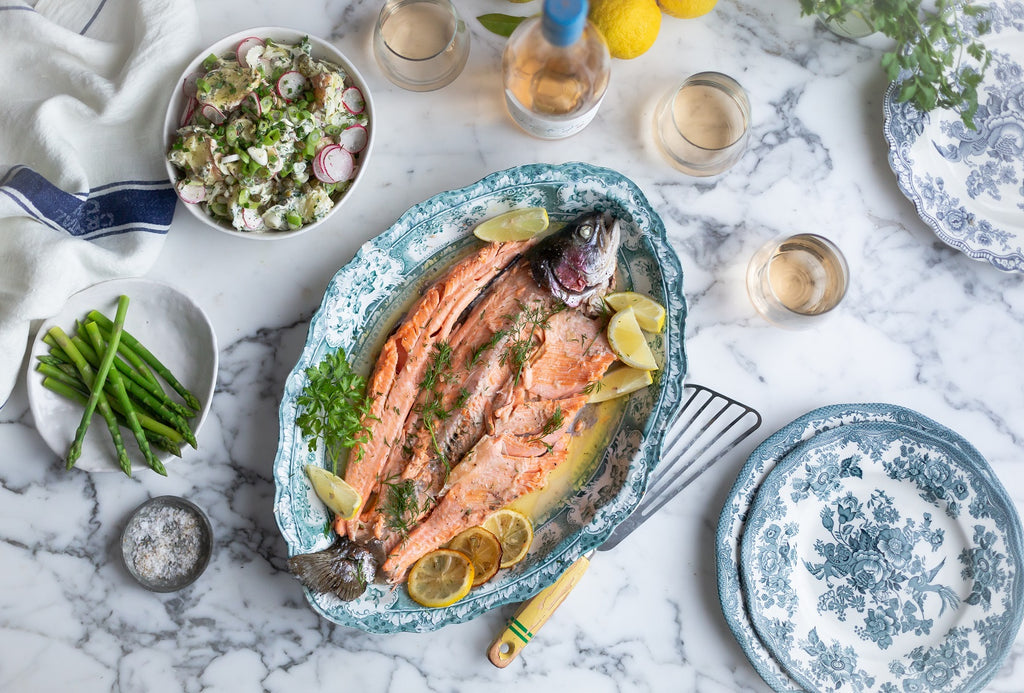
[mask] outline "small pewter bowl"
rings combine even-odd
[[[121,554],[126,569],[144,588],[156,592],[173,592],[191,584],[203,573],[209,563],[213,542],[213,533],[208,519],[201,509],[190,501],[174,496],[159,496],[151,499],[138,506],[129,518],[121,537]]]

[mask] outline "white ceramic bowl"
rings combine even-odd
[[[289,231],[244,232],[209,215],[200,204],[182,203],[186,210],[203,223],[231,235],[258,240],[278,240],[293,237],[326,223],[353,195],[361,179],[365,177],[366,165],[370,159],[375,138],[375,110],[371,95],[361,74],[347,58],[330,43],[301,31],[279,27],[254,27],[233,34],[219,40],[199,53],[186,68],[175,83],[165,116],[163,152],[166,154],[175,138],[186,104],[186,97],[182,87],[185,77],[200,69],[202,61],[211,54],[222,55],[234,51],[240,41],[248,37],[268,38],[283,43],[297,43],[307,36],[312,48],[312,57],[332,62],[342,68],[362,93],[368,118],[366,146],[356,156],[356,170],[350,186],[335,201],[333,208],[320,220]],[[180,177],[180,171],[167,160],[165,155],[165,167],[172,183],[176,183]]]
[[[58,325],[66,332],[73,332],[76,322],[93,309],[114,316],[119,296],[123,294],[130,297],[124,328],[150,349],[201,402],[201,411],[190,422],[197,437],[209,411],[216,386],[219,356],[216,336],[209,318],[203,310],[187,296],[170,286],[145,279],[117,279],[95,284],[71,296],[58,314],[43,322],[31,347],[31,364],[26,374],[28,400],[38,432],[51,450],[63,461],[73,440],[82,415],[82,406],[43,388],[43,376],[35,370],[37,356],[49,353],[49,348],[41,339],[52,326]],[[101,418],[94,417],[85,437],[81,456],[74,468],[88,472],[109,472],[120,471],[114,446]],[[122,429],[122,436],[133,463],[133,472],[148,469],[128,429]],[[167,466],[169,476],[177,474],[178,462],[169,452],[154,449],[155,456]],[[190,449],[186,445],[182,451],[186,456]]]

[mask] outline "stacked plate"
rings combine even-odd
[[[888,404],[833,405],[812,411],[779,430],[752,452],[722,510],[716,541],[720,599],[728,624],[760,675],[775,691],[978,691],[996,674],[1012,645],[1024,614],[1024,546],[1020,521],[1011,500],[984,458],[961,436],[912,410]]]

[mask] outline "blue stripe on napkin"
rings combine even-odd
[[[166,234],[172,219],[177,199],[176,194],[168,181],[122,181],[108,184],[92,189],[86,194],[72,194],[59,189],[38,173],[25,166],[15,166],[0,182],[0,191],[8,196],[31,216],[52,228],[88,240],[132,232],[143,232]]]

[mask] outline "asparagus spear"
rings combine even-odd
[[[162,418],[182,434],[191,447],[197,448],[197,442],[193,433],[184,416],[180,413],[184,408],[167,397],[162,390],[158,390],[161,396],[154,395],[152,389],[136,380],[129,380],[121,379],[128,393],[137,400],[147,406],[156,415]],[[99,361],[102,350],[97,351],[79,338],[73,337],[72,341],[90,364],[94,365]],[[189,416],[193,415],[189,409]]]
[[[40,363],[36,369],[45,375],[41,385],[57,394],[83,405],[87,404],[88,398],[87,390],[83,391],[78,386],[82,386],[82,382],[63,374],[61,376],[51,375],[46,372],[52,367]],[[143,428],[149,431],[148,437],[152,445],[180,458],[180,437],[177,443],[170,437],[155,432],[149,425],[154,424],[158,427],[163,426],[149,417],[139,414],[139,421]],[[115,408],[115,412],[118,416],[118,422],[127,425],[127,423]]]
[[[87,399],[89,389],[77,374],[77,370],[72,366],[54,357],[39,355],[36,370],[53,381],[58,381],[67,385],[79,392],[85,393],[84,404]],[[145,413],[136,408],[136,414],[142,427],[151,433],[147,436],[151,441],[156,437],[164,438],[169,444],[173,445],[173,453],[180,457],[180,444],[188,441],[180,431]],[[124,416],[123,410],[117,400],[112,400],[110,404],[115,413]],[[109,382],[105,387],[110,395],[114,395]],[[194,436],[189,429],[189,434],[194,440]],[[134,396],[130,388],[129,395]]]
[[[131,476],[131,463],[124,446],[115,416],[106,397],[100,388],[90,389],[90,395],[86,402],[86,407],[90,402],[94,402],[94,407],[98,409],[105,421],[114,443],[119,465],[127,475]],[[78,370],[83,382],[89,387],[96,382],[96,377],[91,368],[84,358],[59,326],[53,326],[48,333],[72,360]],[[67,470],[72,468],[74,461],[66,461]]]
[[[195,415],[195,411],[169,398],[159,385],[149,380],[136,371],[127,363],[119,358],[115,358],[114,366],[126,379],[125,383],[130,395],[135,391],[129,382],[146,392],[165,407],[174,412],[183,419],[191,418]],[[98,367],[101,358],[84,339],[72,335],[71,340],[90,364],[94,367]],[[43,341],[51,347],[51,355],[71,363],[70,360],[49,336],[44,336]]]
[[[201,405],[198,399],[184,386],[176,378],[149,350],[130,334],[126,332],[121,332],[126,344],[130,347],[159,375],[180,395],[188,406],[197,411],[201,410]],[[106,332],[112,332],[116,324],[116,318],[114,323],[97,310],[93,310],[88,313],[88,319],[95,321],[103,330],[105,336],[109,342],[111,337]]]
[[[125,417],[147,464],[155,471],[160,474],[166,476],[166,470],[164,466],[153,454],[146,436],[137,417],[135,409],[130,400],[120,375],[116,369],[110,369],[108,376],[113,387],[116,399],[120,404],[124,412]],[[84,327],[87,334],[91,340],[94,348],[98,352],[104,349],[103,339],[95,322],[87,322]],[[107,346],[108,351],[115,349],[117,345],[111,344]]]
[[[71,469],[81,454],[81,448],[92,416],[100,399],[103,395],[103,385],[112,366],[123,327],[129,300],[127,296],[123,295],[119,297],[114,323],[111,330],[110,345],[104,355],[91,387],[91,394],[85,408],[74,440],[68,452],[66,464],[67,469]],[[67,346],[74,346],[69,342],[61,345],[67,352]]]

